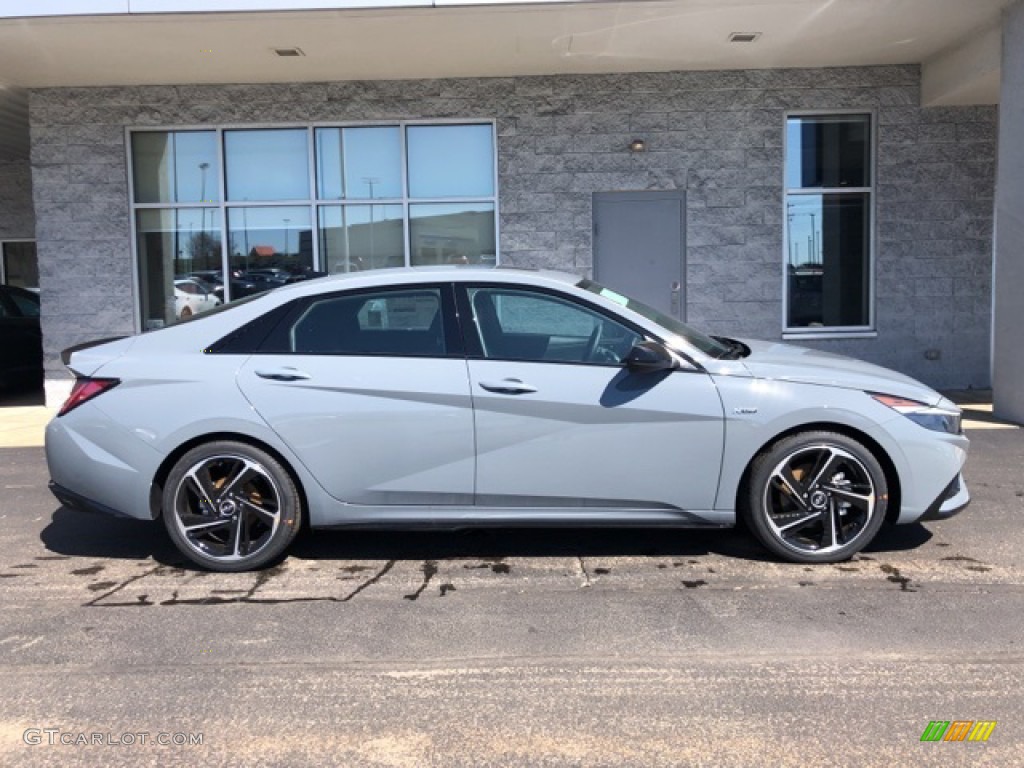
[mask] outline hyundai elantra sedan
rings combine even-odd
[[[904,375],[856,360],[778,343],[710,337],[598,283],[559,273],[455,267],[387,270],[335,276],[286,286],[158,331],[65,351],[65,362],[77,378],[71,395],[46,430],[46,452],[55,496],[67,506],[150,520],[159,519],[182,554],[200,567],[228,572],[258,568],[281,559],[300,528],[461,528],[475,526],[727,527],[743,520],[766,549],[789,562],[824,563],[846,560],[869,543],[883,524],[949,518],[970,499],[961,475],[968,447],[956,405]]]

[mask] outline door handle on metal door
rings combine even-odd
[[[255,373],[258,377],[279,381],[286,381],[307,380],[312,377],[308,374],[295,368],[287,367],[264,370],[256,370]]]
[[[671,284],[671,314],[675,317],[679,318],[680,312],[681,285],[680,281],[673,281]]]
[[[482,381],[478,382],[480,387],[488,391],[497,393],[514,395],[521,394],[535,393],[537,389],[531,385],[523,383],[521,380],[509,378],[499,381]]]

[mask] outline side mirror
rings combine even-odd
[[[666,348],[658,342],[650,341],[639,341],[633,345],[625,360],[627,368],[635,372],[651,372],[669,370],[675,370],[678,366],[678,362]]]

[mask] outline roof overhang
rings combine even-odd
[[[27,87],[237,82],[275,82],[500,76],[710,69],[818,67],[924,63],[970,45],[998,26],[1007,0],[641,0],[610,2],[551,0],[217,0],[33,0],[1,0],[0,5],[0,77],[8,85]],[[996,101],[992,88],[962,91],[957,101]],[[753,43],[735,43],[728,40],[733,32],[761,33]],[[274,53],[279,48],[299,48],[304,55],[285,58]]]
[[[999,99],[1001,14],[1011,0],[525,0],[32,0],[0,0],[0,144],[10,145],[10,133],[1,123],[24,113],[24,89],[66,86],[282,82],[518,76],[682,70],[715,70],[922,64],[924,104],[996,103]],[[730,42],[736,33],[758,33],[754,42]],[[276,50],[298,48],[302,55],[280,57]]]

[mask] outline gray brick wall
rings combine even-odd
[[[124,127],[175,126],[468,117],[497,119],[502,261],[512,265],[556,268],[585,274],[591,269],[591,196],[594,191],[686,189],[688,205],[688,320],[720,333],[780,339],[782,310],[782,141],[785,110],[872,109],[878,114],[877,243],[877,338],[806,342],[814,346],[862,357],[902,370],[939,387],[983,386],[988,384],[991,251],[995,140],[995,107],[924,109],[918,107],[920,74],[916,66],[806,70],[768,70],[340,83],[44,89],[31,92],[32,160],[44,306],[44,329],[49,376],[62,376],[56,356],[61,347],[96,336],[132,332],[132,295]],[[631,155],[626,146],[636,136],[647,141],[647,152]],[[940,360],[925,360],[926,349],[940,349]]]

